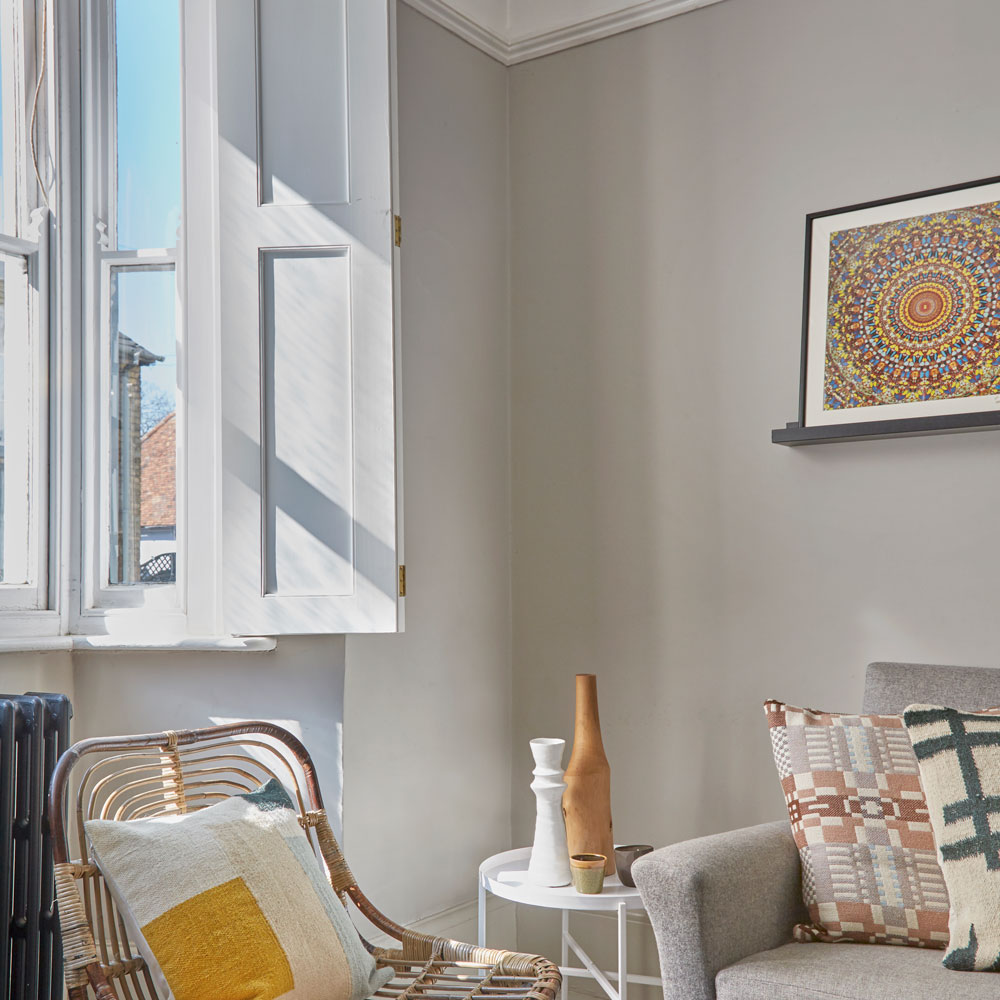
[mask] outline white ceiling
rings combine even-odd
[[[404,0],[410,5],[507,65],[511,65],[712,4],[722,0]]]

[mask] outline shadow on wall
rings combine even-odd
[[[344,637],[310,637],[281,638],[275,651],[262,653],[126,652],[75,653],[72,660],[76,682],[74,741],[87,737],[197,728],[238,720],[261,719],[283,726],[301,739],[313,757],[330,820],[338,839],[342,836]]]

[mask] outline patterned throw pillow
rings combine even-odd
[[[775,700],[765,704],[773,751],[802,865],[803,897],[813,923],[795,927],[797,940],[849,941],[943,948],[948,943],[948,895],[937,857],[927,805],[920,784],[918,764],[901,716],[838,715],[791,707]]]
[[[1000,971],[1000,720],[995,713],[970,713],[937,706],[911,705],[903,715],[913,743],[929,807],[944,877],[950,896],[950,946],[942,964],[953,970]]]
[[[283,787],[273,779],[256,792],[231,798],[192,813],[121,822],[94,820],[84,824],[93,853],[126,924],[130,936],[148,966],[160,997],[170,1000],[364,1000],[391,978],[391,969],[377,970],[322,870]]]

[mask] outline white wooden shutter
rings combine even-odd
[[[386,0],[219,0],[217,11],[223,483],[223,614],[226,628],[236,634],[392,631],[397,625],[397,587],[393,343],[393,222],[391,190],[389,25]]]

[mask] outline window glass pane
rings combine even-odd
[[[180,77],[179,9],[177,0],[115,0],[117,123],[117,246],[122,249],[174,247],[180,216]]]
[[[113,268],[110,292],[111,351],[110,406],[111,445],[110,580],[111,584],[172,583],[176,578],[176,375],[175,274],[171,265]]]
[[[0,583],[24,585],[31,582],[32,574],[29,564],[30,500],[31,397],[32,375],[30,332],[28,318],[28,278],[25,258],[0,253]]]
[[[13,157],[15,153],[15,126],[16,122],[15,99],[13,48],[13,4],[4,2],[0,8],[0,232],[16,236],[16,219],[14,210]]]
[[[5,139],[6,121],[10,115],[10,110],[4,100],[10,89],[4,78],[7,61],[7,53],[4,52],[3,33],[4,26],[2,17],[0,17],[0,232],[9,232],[6,227],[5,194],[5,151],[8,145]]]

